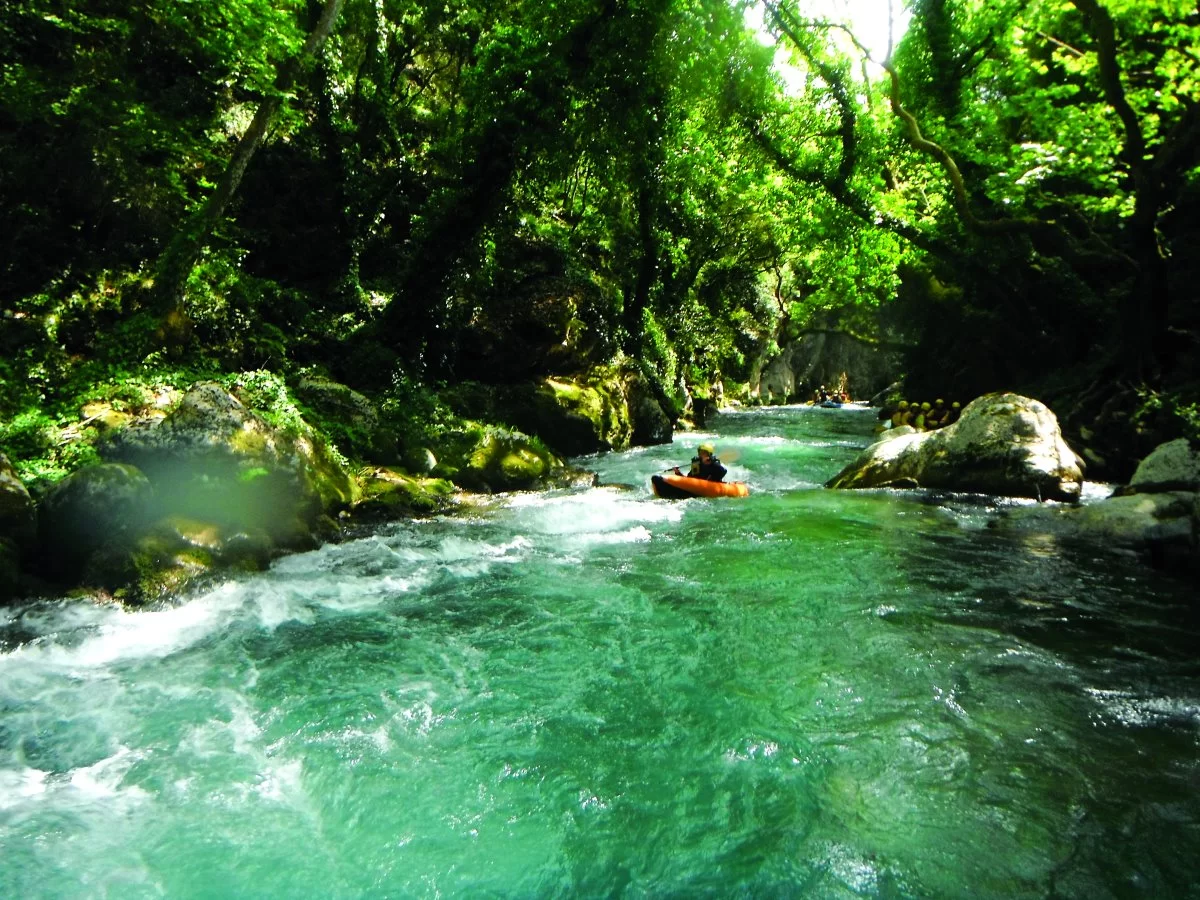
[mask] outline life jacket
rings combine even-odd
[[[722,481],[727,471],[725,467],[721,465],[720,460],[715,456],[711,458],[708,464],[703,464],[698,456],[693,458],[689,472],[689,477],[698,478],[711,481]]]

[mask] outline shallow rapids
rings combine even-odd
[[[668,446],[586,458],[606,487],[497,497],[467,514],[390,525],[365,538],[282,559],[268,572],[229,581],[167,609],[131,613],[62,599],[7,611],[0,642],[0,897],[1081,897],[1189,897],[1200,877],[1200,621],[1191,586],[1099,548],[1064,547],[1044,538],[1009,539],[985,528],[1001,501],[910,492],[832,492],[820,486],[871,439],[872,410],[785,408],[721,415],[715,431]],[[648,476],[687,459],[701,436],[736,454],[728,476],[751,484],[746,500],[654,500]]]

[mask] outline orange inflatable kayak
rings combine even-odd
[[[748,486],[743,482],[718,482],[671,474],[651,476],[652,488],[656,496],[666,499],[683,499],[691,497],[744,497],[749,495]]]

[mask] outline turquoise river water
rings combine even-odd
[[[695,441],[583,459],[610,487],[495,497],[469,514],[388,525],[363,538],[280,560],[270,571],[222,584],[165,609],[131,613],[62,600],[6,611],[0,632],[0,898],[485,897],[1200,897],[1200,621],[1191,584],[1164,576],[1130,558],[987,529],[1001,501],[910,492],[832,492],[820,486],[870,440],[873,411],[786,408],[722,414],[711,437],[738,457],[729,476],[751,484],[746,500],[657,501],[648,491],[649,474],[690,458]]]

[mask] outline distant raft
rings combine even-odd
[[[745,482],[718,482],[685,476],[667,474],[652,476],[651,483],[654,494],[662,499],[684,499],[692,497],[746,497],[750,492]]]

